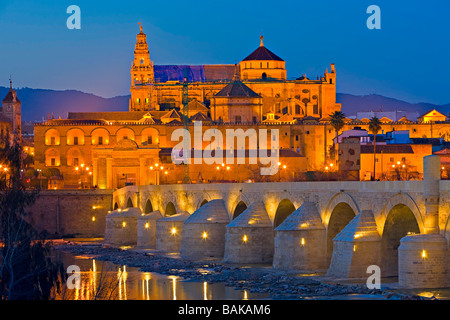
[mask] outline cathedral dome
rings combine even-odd
[[[253,60],[260,61],[272,61],[270,60],[277,61],[285,61],[279,57],[268,49],[263,45],[263,35],[259,38],[261,39],[261,43],[259,47],[243,60],[244,61],[249,61]]]

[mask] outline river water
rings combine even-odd
[[[193,281],[184,281],[181,277],[141,271],[137,268],[114,264],[107,261],[99,261],[92,257],[80,256],[74,256],[69,253],[58,251],[55,254],[55,260],[63,263],[65,270],[71,265],[79,266],[81,273],[81,284],[79,289],[65,289],[63,293],[59,298],[69,300],[91,300],[95,299],[108,300],[234,300],[267,299],[269,295],[258,293],[251,293],[246,290],[236,290],[221,283],[212,283]]]
[[[79,289],[72,289],[64,288],[62,293],[56,299],[75,300],[91,300],[95,299],[104,300],[253,300],[272,299],[268,293],[256,293],[245,290],[237,290],[222,283],[211,283],[195,281],[186,281],[181,277],[141,271],[137,268],[120,265],[107,261],[100,261],[88,256],[76,256],[56,249],[54,253],[54,260],[62,263],[65,269],[72,265],[79,266],[81,273],[81,283]],[[388,287],[393,287],[393,292],[418,295],[426,297],[435,297],[439,299],[450,300],[450,289],[420,290],[396,290],[394,286],[387,284]],[[336,300],[387,299],[383,296],[350,294],[342,296],[317,297],[317,299]]]

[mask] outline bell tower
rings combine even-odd
[[[0,114],[2,114],[11,121],[12,125],[12,130],[11,135],[15,136],[20,142],[21,134],[21,101],[18,99],[16,91],[12,87],[12,81],[10,78],[10,87],[9,91],[6,96],[2,101],[2,107],[0,110]]]
[[[152,90],[152,85],[154,82],[154,74],[153,63],[150,59],[147,41],[146,40],[146,35],[143,31],[143,26],[139,23],[140,31],[137,35],[137,40],[134,52],[134,59],[132,63],[130,74],[131,74],[131,96],[129,104],[129,111],[144,111],[153,109],[151,96]]]

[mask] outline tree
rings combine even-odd
[[[27,191],[21,179],[20,174],[22,166],[23,154],[21,146],[17,143],[10,142],[9,137],[0,142],[0,162],[8,168],[9,178],[0,192],[0,241],[3,245],[0,251],[0,296],[1,300],[50,299],[55,292],[59,290],[65,275],[62,265],[54,264],[49,257],[50,249],[50,244],[38,239],[37,233],[26,220],[26,208],[35,202],[40,190]]]
[[[330,123],[335,130],[336,145],[335,146],[335,158],[336,156],[336,151],[338,143],[338,132],[343,128],[345,124],[344,120],[346,117],[344,113],[340,111],[336,111],[330,115]]]
[[[376,174],[375,176],[376,166],[376,136],[381,129],[381,121],[376,117],[372,117],[369,122],[368,124],[369,128],[369,131],[374,135],[373,144],[374,148],[373,165],[373,180],[375,180]]]

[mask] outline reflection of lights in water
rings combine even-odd
[[[142,281],[142,295],[143,299],[145,297],[146,300],[150,300],[149,283],[149,282],[151,279],[151,274],[149,273],[145,273],[144,278]]]
[[[244,290],[244,295],[243,300],[248,300],[248,294],[247,290]]]
[[[207,297],[207,282],[205,282],[207,281],[203,282],[203,298],[204,300],[208,300]]]
[[[174,276],[170,276],[168,277],[172,279],[172,286],[173,296],[173,300],[177,300],[176,291],[176,278],[178,277]]]
[[[119,295],[119,299],[122,300],[127,300],[126,284],[127,278],[127,274],[126,267],[124,264],[123,268],[123,272],[119,266],[117,277],[118,277]],[[123,285],[123,289],[122,287]]]

